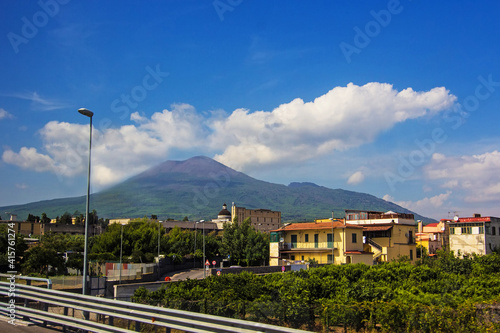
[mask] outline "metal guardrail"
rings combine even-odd
[[[22,280],[26,280],[27,285],[31,285],[31,281],[39,281],[47,283],[47,287],[48,289],[52,289],[52,280],[50,279],[44,278],[40,278],[25,276],[8,274],[0,273],[0,277],[8,278],[8,279],[12,277],[13,275],[15,278],[15,280],[22,279]]]
[[[15,309],[16,318],[27,318],[63,326],[77,328],[94,332],[133,332],[140,331],[141,324],[147,324],[181,330],[187,332],[238,332],[245,333],[256,332],[279,333],[303,333],[308,331],[300,330],[242,320],[171,309],[84,295],[77,294],[25,285],[17,284],[15,290],[15,297],[19,302]],[[73,314],[77,311],[97,314],[104,318],[108,318],[107,323],[97,322],[80,318],[68,316],[68,309],[73,309]],[[10,283],[0,282],[0,296],[7,298],[7,302],[1,301],[0,313],[9,314],[8,301]],[[113,323],[116,318],[135,322],[135,330],[117,327]],[[30,308],[26,300],[42,303],[45,310]],[[49,306],[62,308],[63,314],[48,312]],[[21,300],[25,300],[23,307]]]

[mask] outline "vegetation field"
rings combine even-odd
[[[167,287],[154,292],[141,288],[135,292],[134,301],[142,303],[268,323],[320,332],[340,331],[357,332],[500,332],[499,316],[496,311],[500,297],[500,255],[473,256],[461,259],[448,252],[440,252],[436,258],[423,257],[415,264],[403,261],[392,262],[374,266],[367,266],[362,264],[337,266],[329,265],[296,272],[280,273],[260,276],[248,273],[213,276],[203,280],[190,280],[171,283]]]

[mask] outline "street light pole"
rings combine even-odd
[[[122,270],[122,257],[123,239],[123,224],[121,224],[121,236],[120,253],[120,262],[119,279],[119,284],[121,284]]]
[[[195,222],[194,227],[195,225],[194,232],[194,246],[193,263],[193,268],[195,268],[196,256],[195,258],[196,250],[196,242],[197,230],[196,226],[197,228],[197,222]]]
[[[87,255],[88,249],[88,239],[89,217],[89,207],[90,185],[91,163],[91,157],[92,135],[92,118],[94,114],[90,111],[84,108],[81,108],[77,111],[81,114],[89,117],[90,121],[90,127],[89,148],[88,169],[87,186],[86,209],[85,227],[84,250],[84,258],[82,292],[83,296],[87,294],[87,277],[88,271],[87,273],[88,259]]]
[[[158,226],[158,261],[157,265],[158,273],[158,278],[162,277],[161,276],[160,271],[160,234],[161,222],[158,221],[159,225]]]
[[[332,210],[332,259],[331,264],[334,264],[334,213]],[[344,250],[345,252],[345,249]]]
[[[203,230],[202,228],[203,236],[203,260],[202,265],[204,274],[203,275],[205,279],[206,275],[206,271],[205,262],[206,258],[205,249],[205,222],[204,220],[200,220],[200,222],[198,222],[203,224]]]

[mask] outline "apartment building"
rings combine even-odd
[[[488,216],[489,217],[483,217],[479,214],[475,214],[474,217],[456,217],[449,225],[449,245],[451,251],[460,256],[473,253],[481,255],[492,253],[496,248],[500,248],[500,218]]]
[[[350,224],[363,227],[363,240],[364,246],[363,250],[366,252],[373,252],[373,262],[382,262],[391,261],[402,257],[406,257],[413,261],[416,259],[416,243],[415,238],[416,224],[413,214],[397,213],[392,211],[384,212],[356,210],[345,210],[345,216],[346,224]]]
[[[245,219],[250,218],[251,224],[256,230],[263,232],[269,232],[280,227],[281,227],[281,211],[274,211],[267,209],[247,209],[244,207],[237,207],[233,202],[231,209],[231,217],[233,222],[235,217],[240,222],[244,221]]]
[[[363,227],[345,224],[343,220],[335,219],[312,222],[288,224],[278,229],[270,231],[270,265],[273,266],[299,262],[305,262],[313,260],[320,264],[335,264],[358,263],[373,264],[373,253],[364,251],[363,248]]]
[[[28,237],[37,236],[43,234],[43,224],[34,222],[21,221],[11,220],[0,220],[0,224],[8,225],[9,229],[14,230],[16,234],[19,234]]]
[[[425,248],[428,254],[432,256],[436,254],[437,250],[442,249],[448,248],[449,240],[449,230],[448,225],[450,221],[442,219],[439,223],[432,223],[425,225],[423,225],[422,221],[418,221],[418,230],[416,234],[416,240],[417,246],[421,246]]]

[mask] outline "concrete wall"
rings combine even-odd
[[[211,275],[217,275],[217,272],[220,271],[220,275],[229,274],[237,274],[241,273],[245,271],[247,272],[251,272],[255,274],[267,274],[281,272],[284,266],[285,272],[302,269],[308,267],[308,265],[293,265],[279,266],[268,266],[246,267],[233,267],[225,268],[211,269],[210,271]]]

